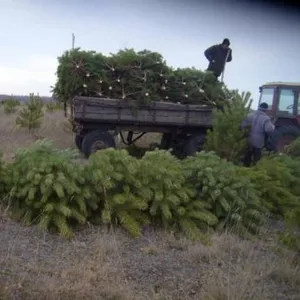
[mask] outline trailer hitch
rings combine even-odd
[[[127,141],[128,143],[132,143],[133,133],[132,131],[129,131],[127,135]]]
[[[144,135],[147,133],[145,132],[144,132],[140,134],[135,138],[133,140],[133,131],[129,131],[127,134],[126,142],[124,136],[121,130],[120,135],[121,139],[124,144],[128,146],[134,143],[138,140]]]

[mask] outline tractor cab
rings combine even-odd
[[[271,82],[263,85],[259,88],[260,92],[259,104],[263,102],[267,103],[269,105],[269,109],[267,113],[271,118],[274,123],[276,130],[270,139],[274,150],[278,151],[282,151],[284,147],[294,140],[295,138],[300,137],[300,83],[275,82]]]

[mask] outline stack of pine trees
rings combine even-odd
[[[53,90],[55,98],[64,103],[77,95],[129,100],[137,100],[141,103],[148,103],[152,101],[167,101],[185,103],[216,105],[221,105],[224,103],[226,96],[223,84],[219,83],[211,73],[207,72],[203,72],[194,68],[174,69],[166,64],[162,56],[158,53],[145,50],[137,52],[132,49],[121,50],[115,54],[108,56],[92,51],[82,51],[78,49],[67,51],[58,59],[59,63],[57,70],[58,79]]]

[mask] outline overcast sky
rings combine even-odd
[[[230,39],[233,52],[233,61],[226,66],[225,81],[230,88],[251,91],[255,101],[258,97],[258,86],[268,81],[300,81],[300,16],[278,12],[270,7],[241,4],[234,6],[227,1],[212,0],[208,1],[136,0],[101,0],[71,1],[21,0],[0,0],[0,93],[26,94],[33,92],[45,95],[50,95],[50,85],[54,84],[56,79],[55,74],[58,56],[71,47],[71,36],[73,31],[76,36],[76,46],[86,50],[95,50],[107,54],[125,47],[133,47],[137,50],[146,49],[160,52],[170,65],[177,67],[196,67],[204,70],[208,65],[203,53],[207,47],[220,42],[226,37]]]

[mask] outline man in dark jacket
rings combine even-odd
[[[213,72],[217,79],[222,73],[224,69],[225,65],[225,61],[228,62],[232,61],[232,51],[230,47],[229,49],[230,43],[229,39],[225,38],[222,43],[223,44],[214,45],[205,50],[204,54],[207,59],[208,59],[209,63],[209,65],[207,71],[209,71]]]
[[[248,115],[242,123],[241,126],[243,129],[248,128],[250,129],[248,137],[248,147],[245,154],[244,159],[244,165],[248,167],[253,163],[255,163],[260,160],[262,154],[262,150],[265,145],[265,140],[266,136],[274,132],[275,128],[270,118],[266,113],[268,109],[268,103],[261,103],[257,111]]]

